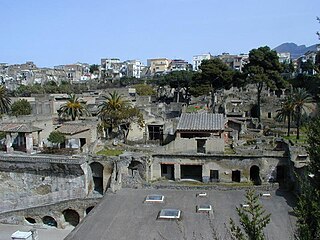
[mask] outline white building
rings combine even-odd
[[[125,62],[127,65],[127,76],[130,77],[141,78],[141,74],[143,67],[141,61],[137,60],[128,60]]]
[[[193,56],[193,69],[194,71],[198,71],[202,61],[204,60],[208,60],[212,58],[212,56],[209,52],[208,54],[202,54]]]

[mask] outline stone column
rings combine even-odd
[[[41,148],[43,147],[43,143],[40,135],[40,131],[38,131],[38,147]]]
[[[180,164],[174,164],[174,180],[176,181],[180,181],[181,179],[181,169]]]
[[[11,133],[6,133],[6,149],[7,153],[9,153],[13,152],[12,143],[12,138]]]
[[[33,142],[32,133],[25,133],[26,141],[26,151],[27,153],[31,153],[33,150]]]

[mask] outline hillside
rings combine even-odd
[[[297,44],[293,43],[284,43],[278,46],[273,49],[274,50],[278,52],[290,52],[291,54],[291,58],[294,59],[298,58],[299,57],[308,51],[316,51],[316,48],[317,44],[312,45],[308,47],[304,45],[302,45],[298,46]]]

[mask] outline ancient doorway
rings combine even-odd
[[[241,178],[241,172],[239,170],[236,170],[232,171],[232,181],[235,182],[240,182]]]
[[[129,175],[133,177],[138,173],[141,178],[145,178],[144,169],[143,164],[141,162],[137,161],[131,161],[128,167],[128,171]]]
[[[284,182],[286,174],[286,167],[284,166],[277,166],[276,169],[277,173],[276,171],[277,175],[276,173],[276,180],[279,184],[279,186],[282,186]]]
[[[103,165],[97,162],[94,162],[90,164],[90,166],[92,173],[93,180],[94,186],[94,191],[99,192],[97,193],[103,194],[103,169],[104,169]]]
[[[44,224],[49,226],[56,227],[57,227],[57,223],[55,219],[53,217],[49,216],[44,216],[42,220]]]
[[[174,165],[172,164],[161,164],[161,177],[163,177],[169,180],[174,180]]]
[[[261,185],[260,170],[258,166],[254,165],[250,168],[250,179],[253,183],[255,185]]]
[[[210,170],[210,181],[213,182],[219,182],[219,170]]]
[[[77,226],[80,220],[80,217],[78,213],[74,210],[70,209],[67,209],[62,212],[64,217],[65,221],[66,222],[73,226]]]
[[[181,179],[191,179],[195,180],[202,181],[202,165],[182,165],[180,166],[181,170]]]

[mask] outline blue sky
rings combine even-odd
[[[28,61],[33,61],[40,67],[79,62],[100,63],[100,59],[106,57],[116,57],[122,60],[133,59],[138,59],[146,63],[146,59],[159,57],[180,58],[191,61],[193,55],[210,52],[213,56],[227,51],[232,54],[247,53],[254,48],[267,45],[273,48],[284,42],[293,42],[299,45],[304,44],[308,46],[319,42],[315,33],[320,30],[320,25],[316,20],[316,16],[320,16],[319,5],[319,0],[309,0],[305,1],[297,0],[232,0],[226,1],[218,0],[92,0],[0,0],[1,15],[0,28],[0,62],[6,62],[10,64]]]

